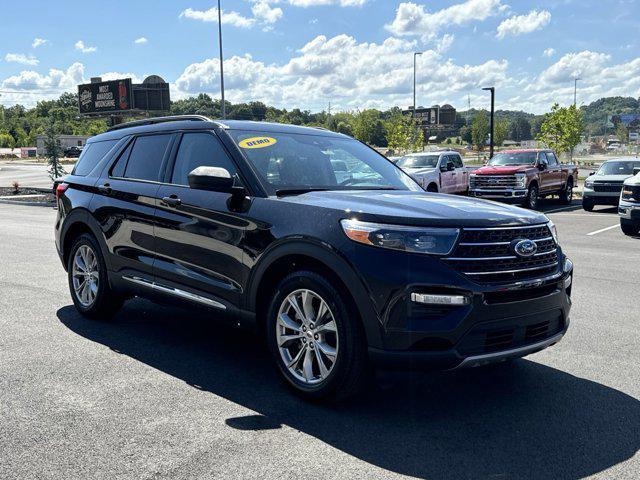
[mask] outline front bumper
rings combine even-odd
[[[618,211],[620,218],[631,221],[640,223],[640,204],[636,203],[632,203],[627,201],[621,200],[618,207]]]
[[[527,188],[521,188],[513,189],[510,188],[504,189],[473,188],[469,190],[469,195],[473,197],[506,200],[524,200],[527,194]]]
[[[399,300],[387,315],[383,347],[369,347],[369,355],[372,363],[378,367],[396,369],[449,370],[459,368],[472,367],[528,355],[558,343],[569,327],[573,276],[573,264],[565,258],[564,267],[554,274],[544,278],[509,286],[497,286],[478,288],[473,291],[449,287],[434,288],[422,285],[409,287],[409,290],[448,292],[466,295],[470,298],[469,304],[446,308],[418,306],[406,298]]]
[[[597,192],[592,189],[585,187],[583,190],[583,200],[587,200],[594,204],[613,205],[618,205],[620,197],[620,192]]]

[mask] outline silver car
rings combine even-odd
[[[625,180],[634,175],[634,168],[640,168],[640,158],[619,158],[606,161],[601,166],[598,171],[588,177],[584,184],[583,199],[582,204],[585,211],[592,211],[595,205],[608,205],[617,206]]]

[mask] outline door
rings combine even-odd
[[[554,153],[548,152],[547,151],[546,156],[548,161],[548,165],[549,175],[551,178],[550,182],[552,186],[552,190],[557,192],[563,187],[565,180],[562,169]]]
[[[451,156],[454,164],[456,175],[456,187],[455,192],[457,193],[466,192],[468,188],[468,183],[469,179],[467,171],[459,154]]]
[[[440,192],[445,193],[452,193],[456,190],[457,186],[457,173],[456,173],[452,158],[448,155],[441,155],[438,167],[440,172]]]
[[[538,161],[537,165],[539,166],[538,174],[539,182],[539,189],[541,193],[549,192],[553,190],[555,181],[552,174],[549,169],[549,165],[548,160],[545,153],[541,152],[538,156]]]
[[[160,186],[159,179],[163,164],[167,158],[173,138],[171,134],[140,136],[132,139],[113,165],[104,171],[97,185],[97,191],[92,200],[91,208],[101,227],[108,249],[109,263],[114,272],[131,278],[140,276],[151,281],[153,273],[155,208],[156,196]]]
[[[231,194],[191,189],[188,185],[188,173],[200,166],[212,166],[225,168],[240,182],[237,168],[215,134],[209,131],[184,133],[179,140],[174,160],[168,169],[165,184],[159,188],[156,215],[157,223],[155,231],[157,256],[154,265],[154,274],[159,285],[195,293],[200,301],[204,299],[223,305],[227,303],[238,304],[244,276],[242,244],[246,232],[252,224],[240,214],[230,210],[228,204]]]

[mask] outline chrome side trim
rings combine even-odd
[[[473,367],[475,367],[505,359],[522,357],[548,347],[557,343],[561,340],[565,333],[560,333],[543,341],[537,343],[503,351],[469,357],[465,358],[455,369]]]
[[[216,308],[226,310],[226,306],[221,303],[206,297],[201,296],[196,294],[179,289],[158,284],[139,277],[122,276],[122,278],[130,282],[150,288],[157,291],[192,301]]]

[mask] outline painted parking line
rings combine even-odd
[[[591,232],[587,234],[587,236],[591,236],[596,235],[603,232],[611,230],[615,228],[619,228],[619,224],[617,224],[615,225]]]
[[[560,212],[570,210],[576,210],[576,206],[575,205],[573,206],[569,206],[546,211],[542,212],[546,214]]]

